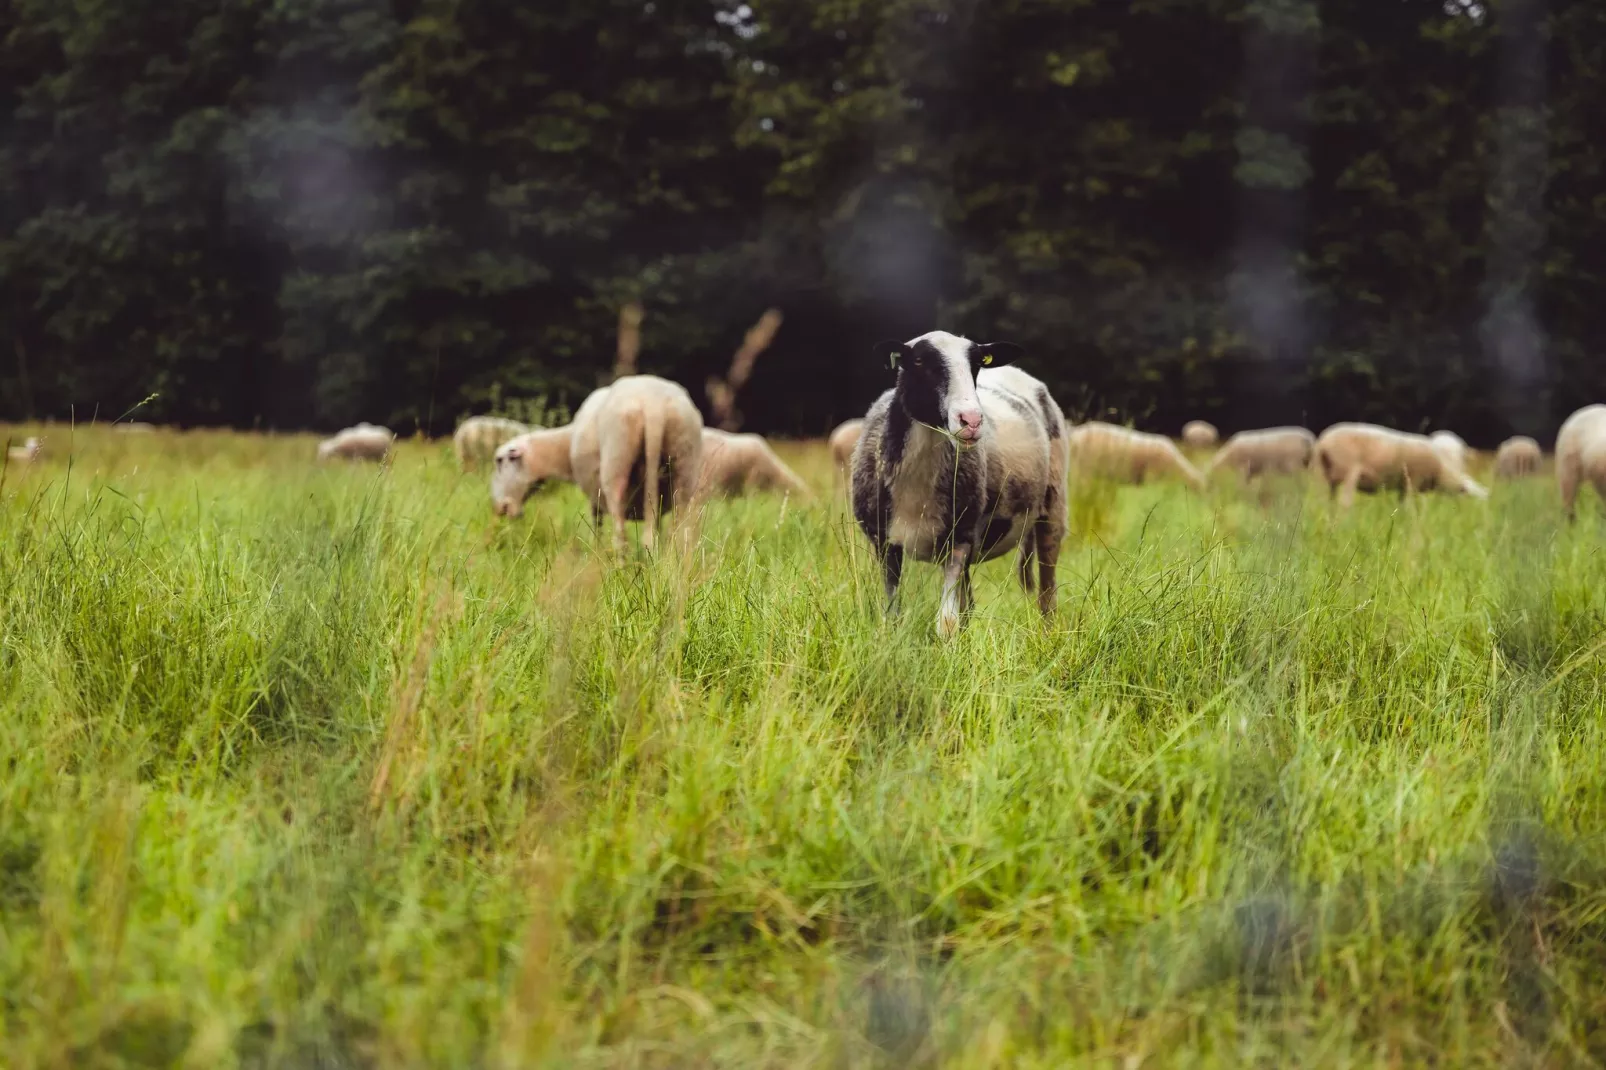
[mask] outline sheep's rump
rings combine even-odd
[[[1538,471],[1542,460],[1542,449],[1535,440],[1526,436],[1514,436],[1502,442],[1497,451],[1495,469],[1496,475],[1503,478],[1514,478],[1533,474]]]
[[[646,496],[656,492],[659,515],[690,499],[700,473],[703,425],[701,416],[686,390],[677,384],[652,376],[634,376],[620,379],[606,389],[586,427],[584,436],[594,441],[599,481],[593,501],[607,492],[609,479],[628,470],[626,495],[623,503],[624,519],[640,521],[647,517]],[[577,445],[583,435],[575,434]]]

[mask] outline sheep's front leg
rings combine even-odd
[[[964,612],[969,609],[970,595],[970,584],[968,572],[971,550],[969,545],[955,546],[944,567],[944,583],[937,621],[937,630],[940,637],[950,639],[959,632]]]
[[[887,613],[894,616],[897,611],[897,603],[896,598],[901,578],[901,572],[903,561],[903,549],[901,545],[889,544],[882,549],[882,559],[884,586],[887,603]]]

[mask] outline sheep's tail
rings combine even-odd
[[[643,425],[644,493],[643,508],[644,534],[646,538],[653,538],[659,513],[660,501],[660,470],[665,429],[665,417],[663,405],[649,404],[643,407]]]

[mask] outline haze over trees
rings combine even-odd
[[[333,427],[362,418],[439,433],[500,397],[576,397],[608,374],[620,306],[643,302],[642,369],[696,385],[721,372],[758,314],[775,306],[786,320],[741,400],[750,429],[816,433],[861,409],[886,378],[865,356],[871,342],[939,326],[1022,342],[1069,409],[1171,431],[1194,415],[1223,427],[1370,418],[1404,427],[1453,426],[1481,446],[1514,431],[1547,436],[1578,401],[1606,397],[1606,182],[1606,8],[1592,0],[1132,0],[747,0],[545,0],[537,5],[449,0],[9,0],[0,18],[0,418],[113,416],[155,391],[143,419],[244,426]]]

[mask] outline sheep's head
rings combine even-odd
[[[882,342],[876,348],[878,358],[889,362],[897,371],[896,400],[912,420],[946,432],[960,442],[973,442],[981,437],[983,415],[974,378],[983,368],[1003,365],[1017,359],[1024,350],[1009,342],[979,343],[942,331],[933,331],[904,343]]]
[[[495,451],[491,483],[491,497],[496,515],[517,518],[522,515],[525,500],[539,489],[545,480],[545,474],[537,472],[532,447],[524,435],[504,444]]]

